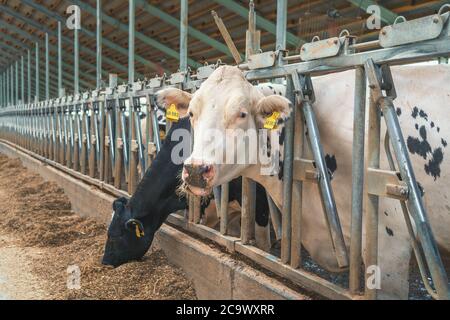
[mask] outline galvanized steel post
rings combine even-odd
[[[360,287],[360,282],[362,259],[362,225],[363,203],[364,177],[364,153],[365,131],[366,83],[366,78],[364,68],[360,66],[355,69],[355,98],[354,102],[353,131],[352,176],[352,201],[351,224],[350,251],[349,287],[352,294],[358,294]]]
[[[79,94],[79,39],[78,30],[76,26],[74,29],[74,94]]]
[[[135,72],[135,56],[134,58],[135,52],[135,1],[133,0],[129,0],[129,40],[128,45],[129,49],[128,58],[128,81],[130,85],[134,82]]]
[[[31,103],[32,100],[31,95],[31,54],[30,50],[27,50],[27,103]]]
[[[57,44],[58,52],[58,97],[62,97],[63,96],[62,83],[62,50],[61,27],[61,23],[62,22],[58,21],[58,46]]]
[[[50,96],[49,85],[49,44],[48,33],[46,33],[45,36],[45,99],[48,100],[49,100]]]
[[[38,42],[36,42],[35,61],[35,102],[38,102],[39,100],[39,46]]]
[[[367,283],[373,275],[370,271],[369,267],[377,266],[378,262],[378,219],[379,197],[377,196],[366,193],[366,206],[364,219],[366,244],[365,257],[365,280],[366,284],[365,289],[365,298],[373,300],[377,298],[377,289],[374,287],[368,287]],[[368,151],[366,167],[366,171],[370,168],[375,169],[379,169],[380,165],[380,147],[381,125],[381,112],[371,97],[368,112],[368,119],[369,123],[368,128]]]
[[[21,100],[22,104],[25,104],[24,87],[24,58],[25,57],[21,56]]]
[[[276,36],[276,46],[275,50],[285,50],[286,48],[286,43],[287,21],[287,0],[278,0],[277,3],[277,13]]]
[[[96,40],[97,44],[96,57],[96,86],[98,90],[101,86],[102,76],[102,2],[101,0],[97,0],[96,3]]]
[[[188,2],[187,0],[181,0],[180,17],[180,71],[187,71],[187,58],[188,54],[187,50],[188,44]]]
[[[294,136],[294,122],[296,110],[293,107],[290,118],[286,121],[285,128],[284,156],[283,167],[283,189],[282,228],[281,251],[281,259],[282,263],[289,263],[291,258],[291,228],[292,198],[293,176]],[[291,101],[295,101],[294,86],[292,77],[287,78],[286,96]]]
[[[18,61],[16,61],[15,64],[15,103],[17,106],[19,99],[19,74]]]

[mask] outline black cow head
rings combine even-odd
[[[105,247],[102,263],[106,265],[111,265],[116,267],[132,260],[137,260],[142,258],[148,250],[153,240],[154,234],[154,229],[150,226],[145,226],[140,220],[132,218],[130,209],[127,206],[127,200],[124,198],[120,198],[113,202],[113,216],[108,231],[108,238]]]

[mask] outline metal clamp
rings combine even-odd
[[[408,21],[402,16],[397,17],[393,25],[387,26],[380,31],[379,38],[380,44],[383,48],[387,48],[434,39],[440,36],[442,32],[448,16],[441,15],[441,9],[438,14],[428,16]],[[397,23],[400,18],[404,22]]]

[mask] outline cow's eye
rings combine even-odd
[[[245,112],[241,112],[239,116],[241,117],[239,118],[246,118],[247,117],[247,113]]]
[[[189,112],[189,117],[193,118],[192,117],[194,116],[192,112]]]

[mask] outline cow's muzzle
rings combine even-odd
[[[195,164],[185,164],[183,170],[182,177],[184,182],[191,186],[198,188],[204,189],[208,187],[211,181],[214,176],[214,167],[211,165],[199,164],[201,165]]]

